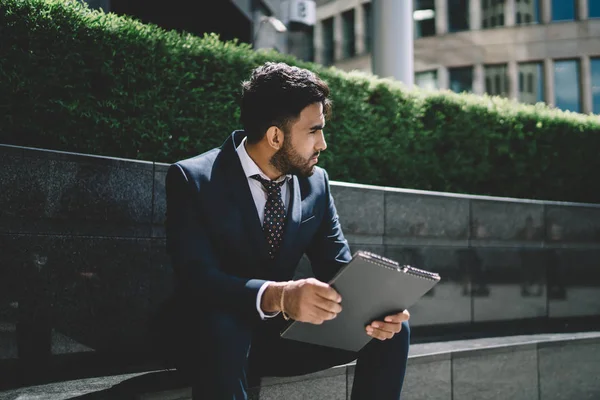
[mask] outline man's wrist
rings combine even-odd
[[[274,313],[282,311],[280,306],[280,302],[282,293],[284,286],[288,283],[284,282],[270,282],[267,286],[263,294],[261,302],[261,308],[264,313]]]

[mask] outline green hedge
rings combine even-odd
[[[169,31],[125,17],[90,10],[75,0],[0,0],[0,142],[21,145],[170,163],[220,145],[232,130],[240,128],[237,104],[241,81],[247,77],[253,67],[267,60],[282,61],[313,69],[331,85],[334,105],[333,117],[325,131],[330,147],[322,156],[322,163],[334,180],[419,189],[554,200],[600,202],[600,185],[597,173],[600,169],[600,121],[598,116],[588,116],[551,109],[541,104],[529,106],[494,97],[405,89],[400,83],[356,72],[347,73],[272,52],[258,52],[243,44],[221,41],[214,34],[201,37]]]

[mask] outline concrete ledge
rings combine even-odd
[[[435,400],[504,398],[528,400],[533,398],[542,400],[588,398],[600,398],[600,382],[596,379],[600,372],[600,332],[583,332],[579,333],[527,335],[418,344],[411,346],[408,369],[402,399],[420,399]],[[191,389],[181,382],[174,371],[164,370],[114,376],[85,379],[17,389],[0,393],[0,400],[20,398],[40,398],[56,400],[79,398],[90,400],[117,398],[143,400],[191,400]],[[249,389],[250,400],[291,399],[350,399],[355,364],[351,363],[316,373],[300,376],[284,378],[267,377],[262,379],[261,386]]]

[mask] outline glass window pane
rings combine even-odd
[[[520,71],[519,74],[519,90],[522,92],[524,89],[524,77],[523,72]]]
[[[575,19],[575,0],[552,0],[552,21],[567,21]]]
[[[371,3],[364,3],[363,6],[364,23],[365,29],[365,49],[368,53],[372,51],[372,36],[373,38],[372,10]]]
[[[591,82],[592,90],[593,112],[595,114],[600,114],[600,58],[593,58],[590,60],[591,66]]]
[[[580,83],[579,60],[563,60],[554,62],[555,103],[556,107],[564,110],[568,110],[576,112],[580,112]]]
[[[314,26],[310,26],[306,31],[307,32],[306,37],[307,35],[306,48],[306,56],[305,60],[310,62],[314,62],[315,49],[314,44]]]
[[[415,85],[423,89],[434,90],[438,89],[437,76],[437,71],[425,71],[423,72],[419,72],[415,74]]]
[[[487,27],[504,26],[504,17],[505,3],[502,1],[492,1],[488,2],[482,2],[482,8],[481,12],[482,16],[482,27],[486,28]]]
[[[539,16],[540,8],[540,0],[532,0],[527,2],[521,1],[516,3],[516,24],[539,23],[540,15]]]
[[[503,64],[501,65],[488,65],[484,66],[486,83],[486,94],[492,95],[507,96],[508,87],[507,65]]]
[[[588,0],[589,19],[590,18],[600,18],[600,1],[596,0]]]
[[[466,92],[472,92],[473,78],[473,67],[461,67],[459,68],[449,68],[450,90],[451,90],[457,93]]]
[[[343,58],[348,58],[352,57],[356,54],[355,47],[355,26],[354,9],[352,9],[343,13],[342,14],[342,30],[343,34],[342,39],[342,52]]]
[[[518,65],[520,81],[519,84],[519,101],[525,103],[533,104],[544,101],[544,85],[543,64],[540,62],[535,62],[531,63],[522,63]]]
[[[448,0],[448,28],[450,32],[464,31],[469,29],[469,0]]]
[[[322,21],[323,47],[322,61],[323,65],[329,65],[333,63],[334,59],[334,32],[333,28],[334,26],[333,22],[333,17],[331,17]]]
[[[435,0],[414,0],[414,11],[413,15],[414,23],[414,32],[415,38],[430,36],[434,36],[436,34],[435,25]]]

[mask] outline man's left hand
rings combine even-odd
[[[374,321],[370,324],[366,326],[366,331],[368,335],[374,338],[381,340],[391,339],[396,333],[400,332],[402,326],[402,322],[409,320],[410,314],[406,309],[400,313],[387,316],[384,319],[384,321]]]

